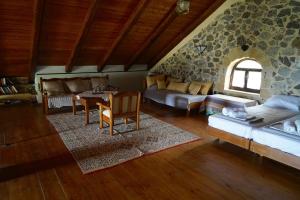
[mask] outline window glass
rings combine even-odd
[[[258,90],[260,90],[261,82],[261,72],[253,72],[249,71],[248,77],[247,88]]]
[[[261,85],[262,71],[262,67],[259,63],[252,59],[244,59],[235,65],[231,74],[231,81],[230,88],[234,90],[250,92],[255,93],[259,93],[260,91]]]
[[[245,79],[245,71],[243,71],[235,70],[233,75],[232,86],[236,87],[240,87],[242,88],[244,87]]]
[[[262,66],[257,62],[253,60],[245,60],[239,63],[238,64],[236,67],[237,69],[241,68],[242,69],[262,69]]]

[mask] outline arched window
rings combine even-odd
[[[246,58],[248,59],[243,59],[236,63],[231,73],[230,82],[230,89],[248,92],[256,93],[260,93],[261,84],[262,70],[262,65],[253,59]]]

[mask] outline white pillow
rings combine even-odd
[[[281,95],[273,95],[271,98],[267,99],[265,103],[263,104],[266,106],[274,108],[281,108],[290,110],[298,112],[300,111],[300,97],[295,96]]]

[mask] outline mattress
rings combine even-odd
[[[144,93],[144,97],[152,100],[158,103],[164,104],[170,106],[182,109],[186,109],[189,104],[198,102],[202,102],[206,99],[207,95],[194,95],[168,90],[159,90],[155,88],[149,88],[151,89],[147,89]]]
[[[274,124],[269,125],[265,127],[258,129],[254,129],[252,132],[252,139],[257,143],[278,149],[285,152],[298,156],[300,156],[300,135],[299,135],[295,133],[288,133],[284,132],[282,126],[278,126],[277,124],[282,124],[285,120],[282,120],[274,126]],[[287,119],[286,120],[292,120],[295,118],[300,118],[300,114],[291,118]]]
[[[249,123],[225,116],[221,114],[216,114],[209,117],[208,121],[210,126],[233,134],[242,137],[249,139],[251,139],[252,131],[255,128],[257,128],[272,124],[272,123],[288,118],[296,115],[298,113],[293,111],[284,109],[272,108],[262,105],[257,105],[259,106],[247,107],[245,108],[247,112],[250,115],[255,116],[258,118],[263,118],[263,121],[249,124]]]

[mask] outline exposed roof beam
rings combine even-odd
[[[171,40],[173,42],[171,42],[161,51],[150,60],[148,67],[149,69],[151,68],[161,59],[169,52],[182,40],[200,24],[210,15],[226,1],[224,0],[217,0],[210,6],[206,9],[204,13],[202,13],[195,18],[192,23],[187,25],[180,33]]]
[[[85,17],[83,24],[76,40],[75,44],[68,61],[65,67],[65,71],[68,72],[72,71],[72,68],[75,63],[76,58],[78,55],[82,45],[83,40],[87,35],[90,27],[96,14],[97,10],[99,6],[99,1],[101,0],[93,0],[93,1]]]
[[[140,0],[136,7],[135,7],[133,12],[130,15],[127,20],[123,27],[121,29],[117,37],[109,48],[104,56],[99,60],[98,65],[98,71],[100,71],[103,69],[111,55],[115,49],[122,40],[126,34],[134,24],[139,17],[142,12],[145,8],[147,4],[148,1],[149,3],[149,0]]]
[[[143,43],[141,46],[130,59],[129,61],[125,66],[125,71],[127,71],[131,65],[135,63],[136,61],[141,55],[150,45],[151,43],[157,39],[160,35],[174,20],[178,15],[177,14],[175,11],[176,6],[177,2],[175,2],[175,3],[170,9],[166,15],[165,15],[161,21],[154,29],[150,34],[148,38]]]
[[[33,74],[36,68],[37,61],[38,55],[38,46],[40,38],[40,34],[42,21],[42,15],[44,8],[44,0],[35,0],[34,3],[33,18],[33,22],[32,39],[31,48],[29,58],[30,59],[29,62],[28,77],[31,82],[33,79]]]

